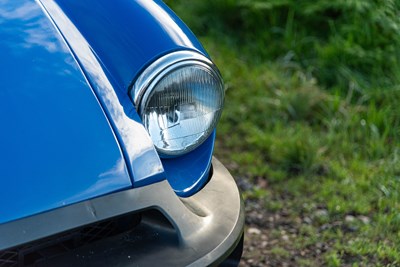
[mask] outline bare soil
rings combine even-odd
[[[273,212],[266,209],[263,199],[247,199],[245,202],[246,220],[244,248],[240,266],[319,266],[323,265],[322,257],[332,244],[318,242],[302,248],[296,247],[294,240],[301,238],[301,226],[304,224],[311,224],[311,219],[307,217],[302,218],[289,216],[289,211],[282,209]],[[250,190],[253,185],[245,180],[237,179],[238,184],[242,191]]]

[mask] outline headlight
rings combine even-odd
[[[224,91],[222,79],[214,64],[207,58],[197,53],[189,51],[179,51],[167,55],[159,59],[149,66],[136,80],[131,91],[131,96],[146,128],[160,154],[166,156],[178,156],[197,148],[212,133],[221,115],[224,99]]]

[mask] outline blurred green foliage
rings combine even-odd
[[[251,180],[257,185],[243,194],[248,199],[262,199],[265,203],[265,209],[272,213],[286,211],[298,229],[297,238],[283,247],[279,243],[273,254],[280,259],[291,256],[283,252],[289,246],[297,250],[311,249],[318,243],[329,244],[329,249],[317,259],[299,258],[298,265],[349,266],[400,266],[400,53],[400,0],[268,0],[198,0],[194,1],[170,0],[166,1],[200,38],[209,53],[220,69],[227,87],[225,109],[218,128],[216,154],[238,178]],[[296,223],[299,219],[310,218],[311,224]],[[345,221],[346,216],[354,216],[355,222]],[[327,212],[323,217],[316,215],[321,209]]]
[[[257,54],[258,60],[273,59],[283,60],[286,64],[297,64],[308,74],[317,78],[319,83],[327,87],[334,87],[338,86],[345,90],[352,86],[359,90],[374,86],[389,86],[400,81],[399,70],[400,64],[400,1],[394,0],[290,0],[205,0],[195,1],[181,6],[184,11],[177,10],[183,18],[189,20],[191,26],[197,34],[204,35],[212,34],[217,35],[223,33],[229,36],[232,45],[240,47],[242,53]],[[173,1],[167,1],[173,5]]]

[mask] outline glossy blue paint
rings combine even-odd
[[[55,0],[57,4],[82,35],[118,84],[127,92],[129,85],[144,67],[162,55],[175,50],[190,49],[205,53],[203,48],[191,31],[177,18],[175,14],[160,1],[138,0],[87,0],[83,1]],[[46,0],[42,3],[51,2]]]
[[[181,196],[188,196],[200,189],[207,180],[211,159],[214,135],[195,151],[178,158],[160,160],[127,93],[131,82],[147,65],[160,56],[175,50],[188,49],[205,52],[194,36],[174,14],[160,1],[88,1],[41,0],[51,19],[47,18],[34,0],[13,0],[0,3],[0,114],[3,125],[0,135],[1,160],[0,165],[0,203],[8,203],[0,206],[0,223],[2,223],[126,188],[131,187],[130,173],[135,186],[142,186],[167,178],[174,190]]]
[[[169,159],[165,158],[162,159],[167,179],[171,186],[180,197],[188,197],[202,188],[206,183],[208,181],[213,149],[215,137],[215,130],[206,141],[195,150],[182,157]]]
[[[156,182],[165,179],[163,167],[151,140],[141,122],[127,93],[123,91],[115,81],[104,65],[101,59],[84,37],[67,16],[57,3],[51,0],[42,0],[43,6],[61,33],[82,68],[92,87],[103,107],[111,123],[123,150],[125,158],[134,182],[134,186],[140,186]]]
[[[91,89],[67,47],[49,20],[36,2],[29,0],[0,1],[0,120],[2,124],[0,132],[0,223],[31,215],[90,198],[131,187],[131,182],[126,165],[117,141],[102,109]]]
[[[160,1],[136,0],[125,1],[119,0],[89,0],[81,1],[59,0],[41,0],[49,14],[62,33],[81,65],[113,125],[124,151],[134,179],[134,186],[142,186],[159,180],[166,177],[178,194],[185,196],[192,194],[206,182],[214,140],[213,136],[198,149],[187,155],[175,159],[161,160],[165,168],[165,174],[160,167],[158,157],[154,157],[154,149],[149,149],[149,140],[136,125],[131,130],[127,129],[127,125],[141,122],[128,97],[129,87],[133,80],[146,66],[159,57],[167,53],[178,50],[189,49],[205,54],[204,49],[188,28]],[[146,153],[138,153],[139,149],[147,151]]]

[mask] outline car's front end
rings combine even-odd
[[[0,145],[3,160],[0,164],[1,179],[0,238],[0,266],[142,266],[155,265],[170,266],[236,264],[240,257],[244,223],[243,205],[236,185],[230,174],[218,160],[212,157],[216,125],[222,112],[224,89],[219,72],[195,37],[179,19],[160,1],[114,1],[18,0],[0,2],[0,54],[2,58],[0,79],[2,83],[0,112],[4,127],[0,134]]]
[[[4,224],[0,226],[1,243],[0,266],[155,266],[202,266],[217,265],[227,261],[237,265],[241,254],[243,227],[243,210],[236,185],[229,173],[218,160],[213,159],[213,173],[209,181],[202,190],[190,197],[180,198],[175,194],[166,181],[156,183],[146,186],[110,194]]]

